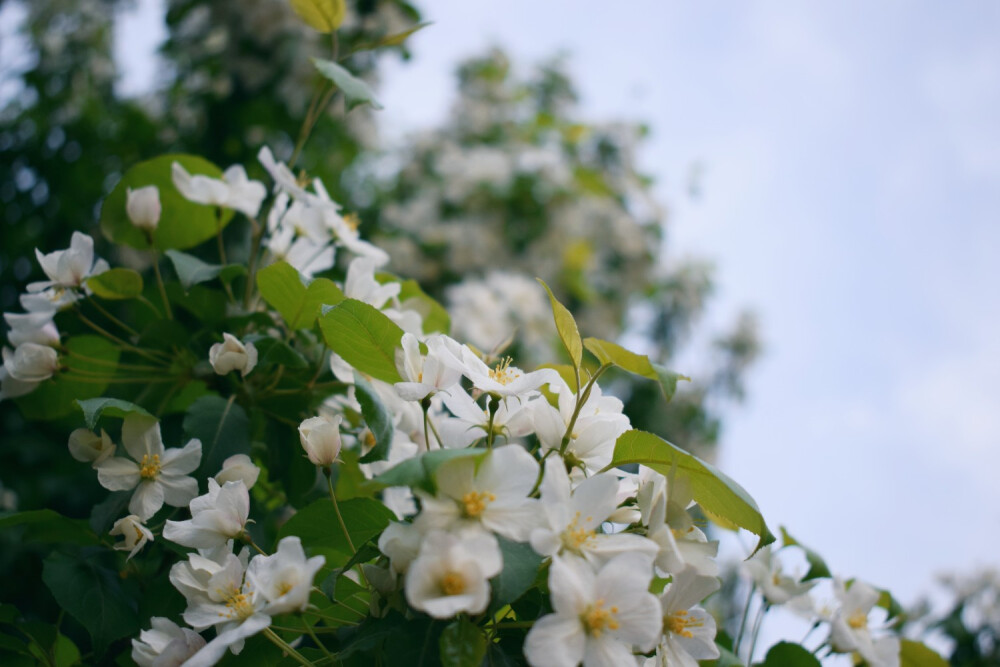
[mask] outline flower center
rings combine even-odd
[[[572,551],[577,551],[590,539],[596,535],[596,530],[592,529],[585,529],[579,525],[581,514],[578,510],[574,519],[563,532],[561,538],[565,548]],[[594,517],[588,516],[585,521],[588,523],[592,521]]]
[[[465,493],[461,500],[465,517],[475,518],[481,515],[485,510],[488,504],[496,500],[496,495],[486,492],[473,492]]]
[[[593,605],[589,606],[582,616],[581,619],[588,634],[595,638],[599,638],[604,630],[617,630],[620,626],[615,616],[618,612],[617,606],[612,606],[608,609],[603,609],[604,599],[597,599]]]
[[[860,611],[856,611],[847,617],[847,623],[851,628],[856,630],[866,628],[868,623],[868,615],[865,613]]]
[[[283,581],[278,584],[277,589],[278,597],[284,596],[295,588],[295,584],[289,581]]]
[[[226,607],[230,609],[229,615],[230,619],[235,617],[244,620],[255,614],[255,610],[251,600],[250,591],[242,592],[234,590],[232,594],[227,598],[225,603]]]
[[[357,213],[352,212],[347,214],[343,216],[343,220],[347,227],[353,231],[357,231],[360,224],[360,220]]]
[[[448,571],[440,582],[440,586],[443,593],[449,596],[458,595],[464,593],[467,587],[465,579],[461,574],[453,571]]]
[[[681,610],[664,617],[664,630],[686,638],[691,638],[694,634],[687,628],[696,627],[702,627],[704,624],[700,618],[692,616],[685,610]]]
[[[144,455],[140,464],[140,476],[144,479],[154,479],[159,475],[161,467],[160,459],[159,455],[149,455]]]
[[[517,378],[520,374],[517,368],[511,368],[512,358],[508,356],[500,360],[497,364],[494,369],[489,370],[489,378],[502,385],[506,386]]]

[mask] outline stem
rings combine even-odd
[[[100,305],[97,299],[92,298],[88,301],[107,318],[131,335],[139,337],[139,332],[113,315]]]
[[[571,440],[574,427],[583,406],[588,400],[593,387],[598,379],[605,371],[611,367],[611,364],[603,364],[593,375],[585,387],[582,393],[577,392],[576,399],[576,403],[573,414],[562,439],[559,452],[561,457],[563,456]]]
[[[299,653],[280,637],[269,627],[263,630],[265,636],[300,664],[309,667],[314,667],[314,664]]]
[[[220,263],[224,266],[228,264],[222,233],[223,229],[222,224],[222,207],[216,207],[215,214],[216,214],[217,232],[216,236],[220,259]]]
[[[160,364],[162,360],[153,356],[153,352],[142,349],[114,335],[90,320],[77,308],[76,312],[81,322],[103,336],[116,343],[121,347]]]
[[[423,414],[423,427],[425,442],[425,447],[429,452],[431,443],[429,436],[429,418],[430,396],[428,396],[421,400],[421,406]]]
[[[492,450],[494,438],[494,425],[495,415],[499,407],[500,400],[499,396],[491,395],[488,401],[489,417],[487,435],[487,448]]]
[[[752,659],[762,624],[763,619],[770,605],[765,601],[763,601],[757,615],[755,622],[748,655],[747,658],[747,667],[751,667]]]
[[[167,319],[173,319],[173,314],[167,296],[163,279],[159,267],[159,260],[158,255],[155,249],[151,249],[152,262],[157,282]]]
[[[263,233],[263,228],[259,225],[255,219],[251,218],[251,222],[253,226],[252,242],[251,251],[249,259],[249,265],[244,296],[244,309],[249,311],[255,278],[258,257]]]
[[[162,372],[167,366],[150,366],[138,364],[129,364],[117,362],[112,362],[105,359],[96,358],[81,354],[68,348],[64,348],[65,353],[69,356],[74,357],[95,365],[108,367],[118,369],[148,372]]]
[[[306,621],[305,617],[300,615],[300,619],[310,637],[317,646],[323,652],[325,657],[333,659],[333,656],[326,647],[319,639],[310,624]]]
[[[253,548],[261,555],[267,556],[268,554],[255,543],[255,542],[249,534],[249,533],[244,530],[241,539],[247,544]]]
[[[743,611],[740,623],[735,641],[733,645],[733,650],[734,654],[738,655],[740,646],[745,630],[746,623],[749,615],[750,608],[754,593],[756,590],[756,584],[754,581],[751,585]]]
[[[328,482],[329,494],[336,514],[343,533],[351,550],[352,555],[356,555],[357,551],[354,545],[339,508],[332,480],[332,476],[329,466],[323,468],[323,470]]]

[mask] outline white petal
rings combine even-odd
[[[576,667],[584,657],[585,635],[581,624],[577,618],[569,618],[555,614],[550,614],[541,618],[533,625],[526,638],[524,645],[525,658],[532,667]]]
[[[133,514],[138,515],[144,522],[150,518],[162,507],[164,499],[164,491],[162,485],[155,481],[147,480],[143,480],[138,486],[129,503],[129,511]]]
[[[161,470],[174,475],[184,475],[189,474],[196,470],[200,464],[202,456],[202,443],[196,438],[191,440],[182,448],[172,448],[165,451],[161,456]]]
[[[105,460],[96,466],[99,483],[105,488],[111,491],[123,491],[133,489],[141,480],[139,466],[134,462],[121,457],[114,457]]]

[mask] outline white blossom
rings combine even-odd
[[[151,622],[151,629],[142,631],[138,639],[132,639],[132,658],[139,667],[178,667],[205,645],[205,640],[196,632],[188,628],[182,628],[172,621],[163,617],[152,617]]]
[[[85,234],[74,231],[69,249],[43,254],[36,248],[36,256],[42,269],[48,277],[48,281],[31,283],[27,287],[28,292],[35,293],[51,288],[64,289],[80,288],[88,277],[102,273],[110,268],[105,260],[94,260],[93,239]]]
[[[298,429],[301,444],[311,462],[317,466],[329,466],[336,462],[343,443],[340,434],[340,425],[343,418],[339,415],[333,416],[319,416],[306,419],[300,425]]]
[[[872,667],[900,667],[900,641],[897,637],[889,635],[873,638],[868,616],[879,601],[880,592],[864,582],[855,581],[848,589],[840,579],[834,581],[834,590],[839,606],[830,619],[830,643],[834,650],[841,652],[857,652]]]
[[[226,482],[222,487],[215,479],[210,478],[208,482],[209,492],[190,501],[191,520],[181,521],[166,521],[163,530],[163,537],[181,545],[199,549],[223,546],[230,539],[243,535],[249,514],[249,496],[247,488],[242,480]]]
[[[116,521],[109,532],[112,536],[119,535],[123,537],[122,541],[114,545],[115,550],[122,550],[130,552],[127,558],[129,560],[144,547],[146,543],[154,539],[152,533],[138,516],[131,514]]]
[[[243,167],[239,165],[230,166],[223,174],[222,178],[218,179],[203,175],[192,175],[178,162],[173,162],[171,169],[172,179],[176,188],[185,199],[197,203],[234,209],[239,211],[252,218],[256,217],[267,192],[263,184],[249,179]]]
[[[213,344],[209,352],[209,361],[217,374],[224,375],[234,370],[239,370],[243,377],[250,373],[257,364],[258,353],[253,343],[243,343],[234,336],[228,333],[223,333],[224,342]]]
[[[99,436],[87,428],[81,428],[73,431],[70,435],[68,445],[71,456],[78,461],[92,463],[95,467],[115,453],[116,448],[109,435],[102,429]]]
[[[214,478],[221,486],[231,481],[242,481],[248,489],[252,488],[256,482],[260,474],[260,468],[253,464],[249,456],[245,454],[235,454],[224,460],[221,471]]]
[[[719,589],[720,585],[718,578],[701,576],[691,567],[673,575],[672,581],[665,589],[660,598],[663,623],[663,633],[656,650],[655,658],[645,661],[645,667],[698,667],[700,660],[711,660],[719,657],[719,651],[715,643],[716,625],[714,617],[697,604]]]
[[[428,352],[427,356],[421,355],[418,338],[410,333],[404,333],[401,339],[401,348],[396,351],[396,366],[405,381],[394,384],[398,396],[409,401],[418,401],[441,390],[448,389],[457,384],[461,378],[461,373],[456,369],[442,362],[436,349],[451,346],[457,348],[459,343],[443,335],[430,336],[426,342]]]
[[[154,184],[133,190],[127,187],[126,194],[126,212],[133,225],[140,229],[151,233],[157,228],[161,215],[162,210],[158,189]]]
[[[10,329],[7,335],[8,341],[16,347],[26,342],[49,346],[57,346],[61,338],[53,320],[55,309],[48,309],[39,311],[21,314],[15,313],[4,313],[4,319]]]
[[[269,556],[258,555],[251,561],[246,574],[247,580],[257,595],[263,598],[264,603],[261,607],[263,613],[273,615],[305,611],[316,572],[325,565],[325,557],[321,555],[306,559],[299,536],[287,536],[279,542],[276,552]]]
[[[489,533],[477,532],[458,535],[433,530],[424,537],[418,557],[410,564],[406,577],[405,591],[407,600],[411,606],[439,619],[450,618],[462,611],[477,615],[486,609],[490,598],[490,586],[488,580],[500,572],[503,564],[499,546],[495,537]]]
[[[37,384],[53,376],[60,369],[58,353],[51,347],[30,342],[21,343],[12,353],[7,347],[3,349],[3,356],[4,368],[9,376],[23,383]]]

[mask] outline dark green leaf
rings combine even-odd
[[[76,401],[101,396],[107,387],[107,382],[101,381],[98,376],[109,377],[114,375],[120,352],[115,345],[102,337],[85,335],[67,339],[64,344],[68,352],[60,356],[60,361],[67,369],[63,372],[57,373],[53,378],[44,382],[33,392],[15,400],[27,419],[42,421],[66,416],[76,411]]]
[[[96,429],[99,418],[103,415],[122,418],[130,414],[137,414],[149,417],[153,416],[143,408],[125,400],[103,397],[91,399],[75,401],[82,411],[88,428]]]
[[[577,324],[571,312],[557,299],[543,279],[537,278],[538,282],[543,286],[549,298],[558,334],[571,359],[575,368],[579,369],[582,363],[583,345]],[[579,391],[579,387],[570,386]]]
[[[216,396],[207,395],[198,399],[188,408],[183,423],[184,433],[190,438],[198,438],[202,444],[202,461],[197,473],[197,477],[207,477],[218,473],[225,459],[236,454],[249,454],[250,448],[248,419],[244,409],[233,401]]]
[[[143,288],[143,278],[137,271],[125,268],[113,268],[85,280],[87,286],[92,290],[95,295],[103,299],[114,300],[130,299],[135,298],[142,294]]]
[[[355,372],[354,378],[355,382],[356,397],[361,407],[363,417],[374,438],[374,445],[370,451],[360,458],[360,463],[366,463],[387,460],[393,436],[393,425],[392,416],[382,403],[378,395],[372,387],[359,373]]]
[[[50,543],[69,543],[83,545],[90,545],[99,543],[98,537],[88,528],[86,521],[67,518],[50,509],[42,509],[15,513],[0,513],[0,532],[22,526],[21,541],[28,541]]]
[[[442,667],[479,667],[485,657],[487,646],[487,641],[482,631],[469,621],[467,617],[463,616],[444,628],[439,641],[440,651],[440,659]]]
[[[345,299],[328,310],[318,319],[327,346],[359,371],[388,383],[400,382],[401,378],[395,364],[395,357],[403,332],[396,324],[381,312],[368,304],[354,299]]]
[[[675,393],[677,384],[679,380],[690,381],[688,377],[678,374],[650,361],[647,356],[634,353],[614,343],[594,338],[586,338],[583,342],[584,347],[596,357],[603,364],[611,364],[629,372],[658,382],[665,399],[669,402]]]
[[[314,65],[321,74],[332,82],[343,92],[347,106],[349,110],[360,104],[370,104],[373,109],[379,110],[383,108],[374,98],[373,92],[367,83],[353,75],[338,63],[328,60],[316,58],[312,58]]]
[[[318,278],[306,285],[298,271],[284,261],[279,261],[259,271],[256,280],[258,288],[265,301],[277,310],[291,329],[311,328],[324,305],[333,305],[341,302],[344,298],[342,291],[330,279]]]
[[[821,667],[821,663],[812,653],[800,645],[787,642],[780,642],[772,647],[768,652],[762,667]]]
[[[228,266],[209,264],[192,255],[175,250],[167,250],[166,254],[172,263],[182,286],[186,291],[196,284],[214,279],[225,272],[230,280],[241,274],[245,273],[246,269],[240,265],[228,265]]]
[[[901,639],[900,663],[900,667],[946,667],[949,663],[942,657],[923,643],[906,639]]]
[[[102,204],[101,215],[101,230],[109,240],[138,249],[148,249],[149,245],[146,235],[132,224],[126,213],[126,188],[135,189],[149,185],[157,185],[162,209],[160,221],[153,233],[154,247],[163,250],[174,248],[182,249],[195,246],[217,234],[232,219],[233,211],[221,208],[221,216],[216,218],[216,208],[190,202],[179,193],[173,184],[171,169],[173,162],[179,162],[191,175],[200,174],[219,179],[223,173],[217,166],[197,156],[173,154],[158,157],[135,165],[128,170]]]
[[[498,537],[503,560],[503,570],[491,580],[492,595],[493,599],[492,608],[497,609],[514,602],[523,595],[535,581],[543,559],[526,543],[517,543],[502,537]]]
[[[42,579],[58,603],[64,609],[86,628],[92,639],[98,654],[103,653],[109,643],[121,637],[137,635],[140,629],[138,616],[132,601],[122,589],[117,572],[100,564],[94,560],[78,559],[58,552],[50,555],[44,561]]]
[[[342,530],[333,505],[329,498],[322,498],[300,510],[279,529],[278,539],[294,534],[300,537],[303,545],[307,548],[324,548],[334,550],[344,555],[341,563],[326,562],[329,567],[340,567],[353,553]],[[340,510],[352,542],[356,548],[379,534],[396,516],[379,501],[368,498],[355,498],[338,503]]]
[[[258,351],[258,367],[263,368],[269,366],[283,365],[289,369],[300,369],[308,367],[308,361],[301,353],[291,347],[282,340],[268,336],[255,334],[245,337],[244,342],[252,342]]]
[[[799,542],[789,534],[782,525],[780,529],[782,537],[782,542],[784,546],[796,546],[803,550],[810,568],[801,581],[806,581],[819,578],[831,578],[832,575],[827,565],[820,555]]]
[[[89,524],[92,530],[98,535],[106,535],[112,527],[115,521],[129,514],[127,510],[133,491],[118,491],[110,493],[103,501],[95,505],[91,513]]]
[[[637,430],[630,430],[620,436],[616,443],[612,462],[604,470],[628,464],[642,464],[664,475],[681,474],[688,476],[695,500],[709,513],[750,531],[760,537],[755,551],[776,539],[768,528],[755,502],[747,492],[733,480],[707,463],[653,434]]]

